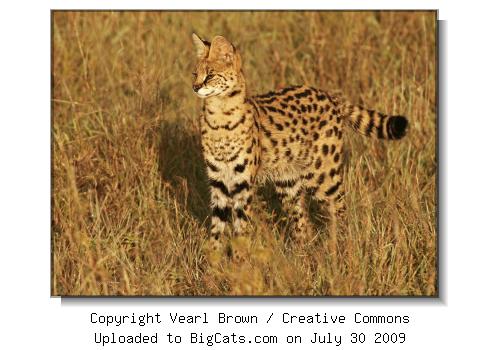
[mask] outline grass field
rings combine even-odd
[[[244,12],[151,12],[54,12],[52,22],[52,290],[53,295],[437,295],[436,171],[436,25],[434,12]],[[321,208],[310,203],[317,238],[312,244],[299,249],[284,239],[285,220],[271,186],[260,189],[256,203],[258,218],[254,237],[233,241],[246,249],[249,258],[239,265],[224,257],[211,266],[202,250],[208,224],[208,187],[201,154],[198,118],[201,102],[191,91],[191,74],[196,60],[190,37],[193,31],[207,38],[222,34],[241,49],[249,92],[260,93],[293,84],[308,84],[327,90],[341,89],[351,101],[391,114],[407,115],[410,121],[409,135],[400,142],[380,142],[347,131],[349,159],[346,169],[347,219],[343,232],[332,241],[326,233]]]

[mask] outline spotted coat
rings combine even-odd
[[[197,50],[198,61],[193,78],[193,91],[204,100],[200,117],[203,155],[206,163],[211,195],[212,219],[210,233],[210,241],[213,249],[220,249],[222,237],[228,225],[232,220],[235,234],[246,233],[248,222],[252,219],[251,203],[255,195],[256,185],[269,179],[273,182],[293,225],[293,238],[302,242],[310,239],[310,228],[304,203],[306,191],[319,201],[327,203],[332,222],[345,211],[342,175],[344,129],[347,125],[365,136],[388,140],[400,139],[406,134],[407,118],[400,116],[390,116],[350,104],[338,93],[331,93],[309,86],[294,86],[252,97],[246,96],[246,84],[241,68],[241,57],[232,44],[218,35],[210,43],[193,34],[193,41]]]

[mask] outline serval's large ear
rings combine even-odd
[[[209,51],[210,45],[210,43],[200,38],[197,34],[193,33],[192,32],[192,37],[193,43],[196,49],[196,54],[199,59],[207,57]]]
[[[221,36],[215,36],[212,42],[209,53],[209,59],[214,60],[218,60],[223,62],[229,64],[233,63],[234,55],[234,48],[232,44],[228,40]]]

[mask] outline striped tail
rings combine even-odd
[[[405,136],[408,124],[407,118],[403,116],[390,116],[371,110],[369,110],[356,106],[349,105],[344,111],[351,127],[356,131],[365,136],[375,138],[393,140],[398,140]]]

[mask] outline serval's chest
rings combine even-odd
[[[259,148],[259,142],[257,134],[254,130],[255,126],[252,106],[244,104],[234,105],[207,105],[204,108],[201,117],[202,144],[204,157],[210,170],[209,175],[214,178],[220,179],[227,183],[231,183],[243,175],[249,173],[253,175],[256,170],[260,159],[257,155]]]

